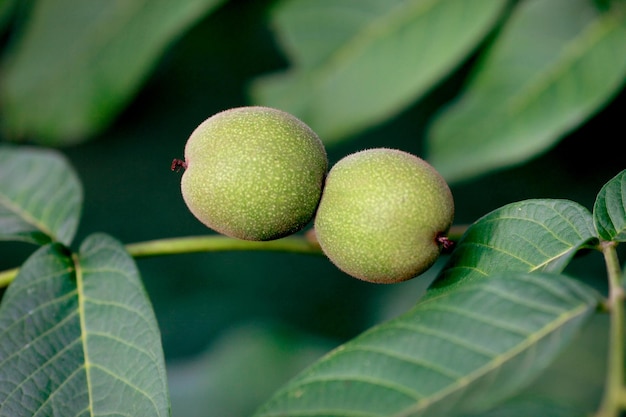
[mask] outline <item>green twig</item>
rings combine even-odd
[[[312,240],[302,237],[288,237],[276,240],[262,242],[241,240],[218,235],[211,235],[207,236],[185,237],[162,239],[125,245],[130,255],[136,258],[200,252],[237,251],[271,251],[318,255],[322,253],[318,244]]]
[[[595,417],[619,417],[621,409],[625,409],[624,372],[624,327],[625,323],[624,312],[624,290],[621,284],[621,271],[616,250],[617,242],[601,242],[600,246],[606,262],[609,285],[609,296],[608,305],[611,316],[610,320],[609,350],[608,354],[605,393],[599,410]]]
[[[313,233],[310,232],[303,236],[291,236],[276,240],[260,242],[256,241],[248,241],[226,237],[221,235],[214,235],[168,238],[128,244],[124,247],[133,258],[141,258],[188,253],[207,252],[240,251],[266,251],[318,255],[322,254],[321,249],[315,238]],[[19,267],[10,270],[0,271],[0,288],[8,286],[18,273]],[[466,225],[452,227],[448,235],[451,240],[458,240],[468,227]]]
[[[626,387],[622,387],[622,388],[620,391],[618,400],[622,410],[626,410]]]
[[[13,280],[19,271],[19,268],[15,268],[13,269],[2,271],[0,271],[0,288],[2,288],[8,286]]]
[[[154,240],[129,244],[124,247],[133,258],[140,258],[187,253],[236,251],[266,251],[318,255],[322,254],[321,250],[314,238],[292,236],[276,240],[262,242],[241,240],[218,235],[210,235],[206,236],[182,237]],[[20,268],[16,268],[0,272],[0,288],[8,286],[18,274]]]

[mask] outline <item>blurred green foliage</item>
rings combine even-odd
[[[179,192],[179,175],[168,170],[172,158],[181,157],[187,136],[206,117],[227,108],[255,103],[250,88],[269,75],[293,69],[274,19],[283,3],[297,9],[299,2],[265,0],[203,1],[153,2],[141,11],[98,21],[98,10],[115,12],[111,5],[124,3],[127,11],[143,2],[56,0],[4,1],[0,3],[2,62],[0,69],[0,124],[2,141],[59,145],[77,171],[85,190],[83,213],[76,242],[95,231],[104,231],[126,243],[158,238],[210,233],[187,211]],[[191,380],[206,378],[202,385],[214,390],[233,416],[248,413],[256,404],[237,402],[238,397],[262,399],[272,391],[266,384],[279,385],[325,350],[412,306],[434,274],[390,287],[372,285],[346,277],[322,257],[257,253],[189,254],[138,262],[161,328],[165,354],[172,371],[172,396],[174,416],[199,415],[182,411],[195,401],[206,405],[203,392],[190,393],[184,387]],[[594,60],[599,67],[614,66],[618,79],[600,101],[578,115],[577,121],[548,135],[550,143],[524,156],[498,166],[498,172],[480,168],[481,177],[468,175],[451,184],[456,204],[456,224],[467,224],[503,204],[528,198],[568,198],[590,208],[600,187],[625,166],[618,148],[623,137],[625,26],[623,6],[617,15],[617,51]],[[478,84],[484,55],[515,8],[532,1],[508,2],[488,30],[432,77],[427,84],[372,117],[375,122],[355,124],[348,134],[336,137],[328,148],[331,164],[348,153],[368,147],[395,147],[426,157],[431,124],[447,105],[467,92],[468,74]],[[594,342],[604,322],[582,335],[583,340],[550,370],[561,374],[585,354],[585,363],[600,364]],[[588,380],[569,380],[568,391],[558,394],[591,405],[598,399],[601,376],[590,370]],[[571,273],[604,291],[604,271],[596,255],[576,260]],[[0,243],[0,270],[15,267],[32,251],[32,246]],[[110,36],[101,43],[118,49],[98,48],[80,33],[100,33],[84,23],[93,17]],[[272,364],[275,372],[269,382],[263,379],[267,367],[248,377],[237,361]],[[294,98],[306,102],[311,96],[305,85],[288,96],[275,95],[289,111]],[[240,374],[241,386],[228,390],[210,378],[222,378],[226,371]],[[350,100],[369,100],[376,78],[364,85],[345,86],[359,94]],[[95,59],[73,67],[76,44]],[[478,113],[486,120],[493,116],[489,107],[481,107]],[[201,415],[230,415],[218,407]],[[594,1],[577,0],[580,7],[593,7]],[[367,73],[389,82],[385,72]],[[307,36],[329,36],[328,32],[311,31]],[[315,113],[310,120],[323,124],[325,120]],[[569,87],[574,92],[582,80],[574,80]],[[526,47],[529,54],[542,38]],[[465,125],[451,126],[464,133]],[[347,3],[357,11],[361,5]],[[398,86],[407,81],[399,77]]]

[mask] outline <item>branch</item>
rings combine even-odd
[[[219,235],[208,235],[210,236],[183,237],[155,240],[125,245],[127,250],[132,257],[137,258],[187,253],[206,252],[239,251],[268,251],[318,255],[322,254],[320,247],[315,241],[306,237],[286,237],[281,239],[269,241],[249,241],[231,238]]]
[[[140,258],[188,253],[236,251],[263,251],[280,252],[315,255],[322,255],[321,249],[313,237],[309,235],[298,237],[292,236],[270,241],[248,241],[231,238],[220,235],[206,235],[208,236],[180,237],[154,240],[129,244],[124,247],[133,258]],[[0,288],[8,286],[18,274],[20,268],[16,268],[0,272]]]

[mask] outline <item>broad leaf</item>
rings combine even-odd
[[[326,143],[338,140],[382,121],[397,113],[426,92],[458,64],[483,38],[496,22],[507,2],[500,0],[476,0],[469,2],[462,0],[394,0],[390,1],[368,0],[293,0],[280,3],[274,15],[274,22],[278,36],[293,65],[287,72],[262,78],[253,86],[252,93],[254,102],[284,109],[300,117],[312,127]]]
[[[598,405],[601,400],[606,382],[606,372],[605,365],[608,348],[609,318],[607,314],[593,314],[578,334],[550,365],[527,387],[520,390],[487,412],[466,415],[462,417],[591,417],[597,409]]]
[[[440,275],[440,279],[435,285],[442,287],[455,283],[489,276],[502,271],[536,272],[540,271],[561,273],[577,250],[596,237],[591,214],[586,208],[574,202],[566,200],[537,199],[512,203],[495,210],[472,224],[460,240]]]
[[[599,300],[593,290],[579,282],[559,275],[506,273],[471,282],[457,290],[428,296],[411,311],[398,318],[374,328],[335,350],[290,382],[257,412],[256,417],[284,416],[351,417],[413,416],[455,416],[488,408],[528,383],[547,365],[568,342],[594,310]]]
[[[73,257],[59,244],[45,245],[31,256],[5,294],[0,309],[0,417],[50,416],[92,416],[115,415],[156,417],[170,415],[161,340],[155,317],[133,262],[119,243],[104,235],[94,235],[84,242],[78,255]]]
[[[63,155],[55,151],[35,148],[0,146],[0,240],[20,240],[40,244],[56,241],[69,245],[74,237],[79,221],[83,196],[82,186],[76,174]]]
[[[617,175],[604,185],[597,197],[594,207],[594,222],[598,235],[603,239],[607,241],[626,241],[626,169]]]
[[[73,0],[46,0],[35,2],[28,21],[5,63],[0,81],[0,98],[3,110],[3,123],[8,135],[14,138],[26,137],[45,144],[56,145],[83,140],[108,124],[136,92],[168,45],[186,29],[223,0],[154,0],[147,2],[143,0],[112,1],[108,0],[77,1]]]
[[[428,159],[448,181],[455,181],[486,173],[491,170],[522,162],[548,149],[562,137],[587,119],[614,96],[624,84],[626,70],[626,8],[623,2],[612,1],[613,9],[602,12],[591,0],[530,0],[521,2],[486,55],[475,68],[474,76],[463,95],[436,119],[427,137]]]

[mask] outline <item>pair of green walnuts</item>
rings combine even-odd
[[[192,214],[208,227],[222,234],[240,239],[263,241],[276,239],[301,231],[313,218],[316,239],[325,255],[340,269],[351,276],[374,283],[393,283],[407,280],[421,274],[435,262],[446,240],[445,236],[452,223],[454,212],[453,198],[447,183],[429,164],[414,155],[398,150],[382,148],[365,150],[350,155],[337,162],[327,174],[328,160],[324,146],[314,131],[293,115],[273,108],[253,106],[230,109],[211,116],[195,129],[186,143],[183,161],[175,160],[171,168],[183,167],[185,171],[181,180],[182,196]]]

